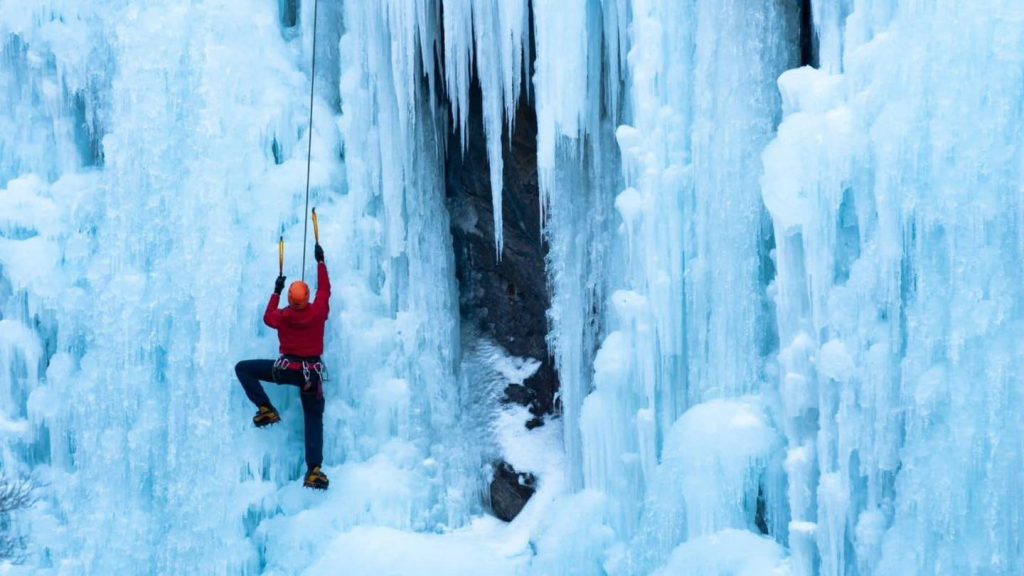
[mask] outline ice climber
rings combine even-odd
[[[304,415],[305,453],[307,472],[304,478],[304,486],[316,489],[327,489],[330,482],[321,469],[322,462],[324,398],[322,385],[325,378],[325,371],[322,359],[325,322],[328,317],[331,288],[322,248],[317,242],[314,253],[317,264],[318,292],[311,304],[309,286],[303,281],[294,282],[288,287],[288,308],[279,309],[280,294],[284,288],[285,276],[278,276],[264,315],[264,323],[278,331],[280,357],[276,360],[245,360],[237,363],[235,371],[247,396],[259,409],[252,421],[259,428],[281,421],[278,414],[259,381],[298,386]]]

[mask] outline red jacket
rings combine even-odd
[[[270,298],[264,316],[264,323],[278,331],[281,354],[307,357],[320,356],[323,352],[324,326],[329,314],[329,302],[331,290],[330,282],[325,264],[318,263],[318,286],[315,300],[303,309],[297,310],[290,307],[279,309],[280,295],[275,293]]]

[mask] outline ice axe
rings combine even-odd
[[[319,245],[318,221],[316,210],[315,206],[312,210],[312,220],[314,231],[315,243]]]
[[[284,245],[283,236],[281,236],[279,240],[279,276],[283,276],[284,251]]]

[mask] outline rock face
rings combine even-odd
[[[541,230],[536,158],[536,118],[533,110],[524,98],[517,110],[510,144],[507,131],[503,139],[504,179],[503,199],[504,249],[500,261],[496,256],[496,250],[489,170],[481,109],[481,95],[478,84],[471,91],[467,149],[463,153],[458,133],[449,137],[446,165],[446,191],[451,218],[456,270],[460,293],[460,313],[463,324],[474,327],[475,332],[498,343],[511,355],[536,359],[541,362],[539,369],[521,385],[510,385],[506,391],[504,400],[528,406],[535,418],[527,425],[531,427],[542,424],[540,417],[555,411],[554,399],[558,386],[557,375],[547,349],[547,311],[550,306],[545,267],[546,247]]]
[[[535,491],[535,478],[532,474],[516,472],[512,466],[504,462],[500,462],[495,465],[495,471],[490,486],[491,506],[496,516],[505,521],[511,521],[522,509]]]
[[[447,197],[460,298],[460,315],[466,334],[476,334],[497,343],[513,356],[531,358],[540,362],[540,368],[521,384],[509,384],[505,390],[503,401],[527,406],[534,417],[525,426],[532,428],[543,424],[542,416],[554,413],[558,379],[547,346],[547,311],[550,306],[545,264],[546,248],[541,229],[536,157],[536,120],[534,110],[524,98],[517,110],[510,140],[506,129],[503,139],[503,198],[502,207],[504,248],[501,258],[497,258],[489,171],[479,85],[475,84],[471,92],[467,148],[463,151],[458,133],[449,136],[445,169]],[[498,518],[509,521],[517,515],[534,492],[534,476],[515,471],[507,462],[498,461],[490,487],[491,507]]]

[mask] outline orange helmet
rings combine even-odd
[[[309,302],[310,293],[308,285],[302,281],[296,281],[291,284],[288,291],[288,301],[290,306],[297,309],[305,308]]]

